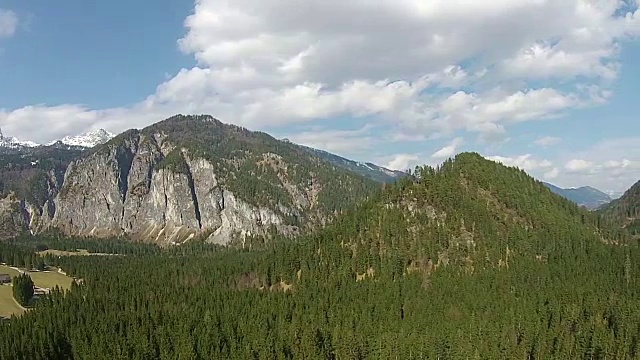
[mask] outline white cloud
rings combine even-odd
[[[392,170],[397,170],[404,171],[410,168],[417,163],[420,158],[417,154],[397,154],[392,156],[392,159],[387,162],[384,166],[385,167]]]
[[[561,140],[562,139],[558,137],[544,136],[546,137],[541,137],[537,139],[534,143],[537,145],[544,147],[550,146],[558,144]]]
[[[530,171],[540,169],[547,169],[553,167],[553,163],[551,161],[544,159],[537,159],[531,154],[527,154],[523,155],[511,157],[499,156],[490,156],[486,158],[503,164],[507,166],[517,167],[526,171]]]
[[[582,172],[592,170],[595,164],[592,162],[581,159],[573,159],[568,161],[565,165],[565,169],[566,169],[573,172]]]
[[[566,171],[560,173],[557,181],[565,186],[576,186],[589,185],[604,191],[623,192],[640,179],[640,154],[637,150],[637,145],[640,141],[638,137],[607,139],[590,146],[581,151],[573,153],[570,158],[556,160],[560,162],[564,162]]]
[[[569,78],[580,76],[598,77],[609,80],[614,79],[617,75],[619,65],[615,62],[603,62],[603,59],[611,59],[615,54],[616,49],[613,45],[603,48],[579,50],[572,52],[565,51],[558,45],[553,46],[548,44],[538,43],[520,51],[515,57],[504,60],[504,71],[510,76],[529,78],[533,76],[540,78],[550,78],[554,77]]]
[[[614,0],[523,1],[517,0],[467,1],[381,0],[369,1],[306,0],[300,3],[282,0],[197,0],[192,14],[185,20],[186,34],[178,43],[181,50],[197,59],[197,66],[177,72],[140,103],[109,109],[92,109],[79,105],[38,105],[0,111],[0,123],[7,134],[42,142],[100,126],[114,132],[133,127],[142,127],[176,113],[209,113],[226,122],[279,133],[291,133],[281,127],[301,123],[316,129],[288,136],[294,141],[341,154],[364,153],[383,139],[396,142],[415,141],[472,131],[486,141],[508,138],[510,128],[521,122],[555,119],[574,109],[606,103],[612,96],[611,83],[619,73],[619,52],[624,40],[640,35],[640,13],[632,5],[633,13],[619,15],[623,2]],[[568,173],[563,167],[570,159],[541,160],[530,154],[496,159],[562,181],[584,181],[580,173]],[[594,151],[587,154],[571,154],[574,159],[588,159],[629,180],[638,159],[627,155],[636,149],[628,146],[626,154],[619,154],[615,146],[597,148],[609,157],[601,158]],[[354,118],[394,131],[389,135],[377,135],[369,128],[335,131],[322,121],[331,117]],[[402,153],[383,160],[391,167],[400,168],[456,152],[458,144],[451,144],[431,156]],[[547,147],[558,141],[550,137],[537,139],[536,144]],[[0,35],[8,29],[0,15]],[[613,166],[622,164],[628,158],[628,166]]]
[[[623,169],[629,167],[632,163],[633,162],[627,159],[623,159],[619,161],[615,160],[606,161],[602,166],[606,169]]]
[[[370,149],[373,145],[375,140],[370,133],[372,129],[371,125],[362,127],[363,128],[352,130],[339,130],[321,129],[317,128],[309,131],[286,135],[285,137],[294,142],[303,145],[339,154],[345,156],[349,154],[353,155]]]
[[[15,12],[8,10],[0,9],[0,38],[7,37],[11,37],[15,33],[18,23],[18,18]]]
[[[456,151],[459,145],[462,144],[463,140],[462,138],[455,138],[450,144],[437,151],[431,155],[432,158],[437,159],[444,159],[449,158],[456,154]]]
[[[544,178],[548,180],[552,180],[557,178],[559,174],[559,169],[556,167],[554,167],[554,168],[544,173]]]

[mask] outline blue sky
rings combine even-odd
[[[640,124],[636,114],[640,58],[640,16],[635,1],[579,0],[528,2],[517,0],[494,0],[476,4],[463,1],[382,0],[375,2],[316,1],[248,0],[149,1],[89,3],[85,1],[46,2],[6,0],[0,4],[0,82],[0,124],[5,134],[42,142],[99,128],[117,132],[133,127],[140,128],[176,113],[208,113],[220,119],[356,159],[402,169],[425,163],[436,164],[458,152],[472,150],[505,164],[522,167],[538,178],[566,187],[588,185],[609,191],[623,191],[640,178]]]

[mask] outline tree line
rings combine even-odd
[[[38,303],[35,310],[0,325],[0,358],[29,359],[302,359],[420,359],[551,358],[632,359],[640,356],[640,293],[640,251],[637,242],[594,215],[555,195],[525,173],[490,163],[473,154],[464,154],[438,168],[420,167],[415,180],[409,178],[390,186],[324,228],[295,239],[251,239],[258,245],[251,250],[217,247],[201,243],[118,256],[50,257],[45,261],[84,281],[66,292],[56,290]],[[34,240],[24,239],[19,246],[30,246]]]

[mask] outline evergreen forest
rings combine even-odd
[[[436,168],[416,167],[414,174],[384,188],[322,228],[292,239],[275,236],[249,238],[244,247],[219,247],[195,241],[167,248],[122,240],[67,238],[60,234],[25,236],[0,244],[0,258],[7,263],[26,262],[60,268],[76,279],[69,291],[57,289],[38,300],[34,308],[21,316],[0,322],[0,359],[483,359],[640,359],[640,248],[627,231],[594,212],[590,212],[557,195],[522,171],[489,161],[474,153],[463,153]],[[83,250],[115,256],[77,256],[35,255],[44,249]]]

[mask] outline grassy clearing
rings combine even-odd
[[[0,317],[9,317],[12,315],[21,315],[25,310],[18,305],[15,301],[13,297],[12,287],[8,285],[0,285]]]
[[[71,277],[65,275],[58,272],[57,269],[51,269],[47,271],[39,271],[27,272],[37,287],[46,288],[52,288],[56,286],[56,285],[64,289],[69,289],[73,280]],[[19,272],[9,267],[4,265],[0,265],[0,274],[9,274],[12,278],[20,274]]]
[[[57,285],[59,287],[63,289],[69,289],[73,280],[72,278],[65,275],[61,274],[56,271],[45,271],[41,272],[30,272],[28,273],[31,278],[36,286],[43,288],[53,288]]]
[[[0,265],[0,274],[9,274],[12,278],[20,274],[18,273],[20,272],[16,271],[16,270],[4,265]]]
[[[33,281],[35,286],[42,288],[47,288],[51,289],[57,286],[63,289],[69,289],[73,280],[72,278],[57,272],[57,270],[50,270],[52,271],[32,272],[27,272]],[[9,285],[0,285],[0,317],[9,317],[13,314],[20,315],[26,311],[16,303],[13,297],[12,287]],[[0,274],[9,274],[12,278],[20,274],[19,272],[5,265],[0,265]]]

